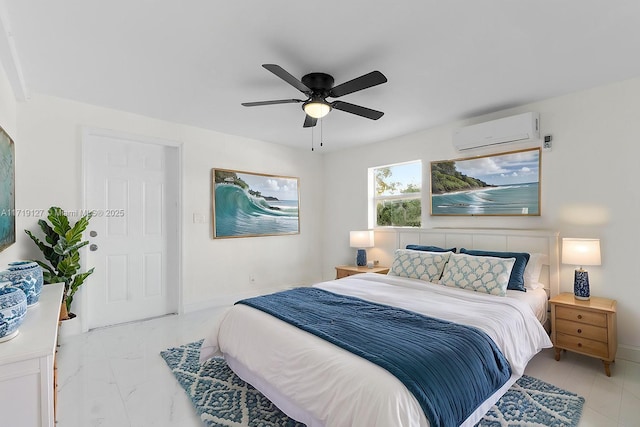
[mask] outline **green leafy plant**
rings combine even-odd
[[[49,264],[36,260],[43,269],[44,283],[48,284],[64,282],[65,287],[63,300],[69,313],[74,295],[89,275],[93,273],[94,267],[85,272],[79,273],[81,267],[79,249],[87,245],[89,241],[82,241],[82,234],[89,224],[92,213],[82,216],[72,227],[65,212],[60,207],[51,207],[48,211],[48,222],[42,219],[37,222],[45,236],[45,243],[28,230],[24,231],[40,249]]]

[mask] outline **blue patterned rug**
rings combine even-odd
[[[298,427],[304,425],[289,418],[253,387],[236,376],[222,358],[214,358],[200,365],[199,360],[199,352],[202,340],[175,348],[170,348],[160,353],[191,400],[206,427],[246,426],[251,427]],[[584,398],[532,377],[525,375],[517,381],[503,397],[489,411],[477,425],[481,427],[531,426],[550,427],[576,427],[582,413]]]

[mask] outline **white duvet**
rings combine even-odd
[[[429,426],[428,422],[417,401],[402,383],[384,369],[351,353],[260,311],[244,305],[235,305],[227,311],[210,336],[206,337],[201,350],[201,362],[215,355],[223,355],[233,370],[261,391],[288,415],[310,426],[399,426]],[[456,289],[416,280],[377,274],[361,274],[338,280],[320,283],[314,286],[333,292],[407,309],[430,316],[479,328],[491,337],[509,362],[512,370],[511,383],[521,376],[528,361],[540,350],[552,346],[551,341],[528,305],[515,299]],[[507,389],[507,385],[462,425],[473,425]]]

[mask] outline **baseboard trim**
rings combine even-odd
[[[616,356],[619,359],[627,360],[633,362],[640,363],[640,348],[632,346],[624,345],[619,345]]]
[[[216,308],[229,307],[239,300],[280,291],[293,288],[302,285],[292,285],[288,286],[262,287],[261,288],[244,292],[217,296],[213,298],[195,302],[183,304],[181,314],[184,314],[207,309]]]

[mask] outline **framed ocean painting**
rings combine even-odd
[[[541,152],[539,148],[531,149],[463,159],[431,162],[431,216],[446,215],[491,216],[501,215],[506,216],[540,216],[540,186]]]
[[[15,242],[15,181],[14,142],[6,132],[0,126],[0,252]]]
[[[296,234],[300,233],[299,208],[299,178],[263,174],[223,169],[213,169],[213,193],[212,197],[213,211],[213,238],[231,238],[282,235]]]

